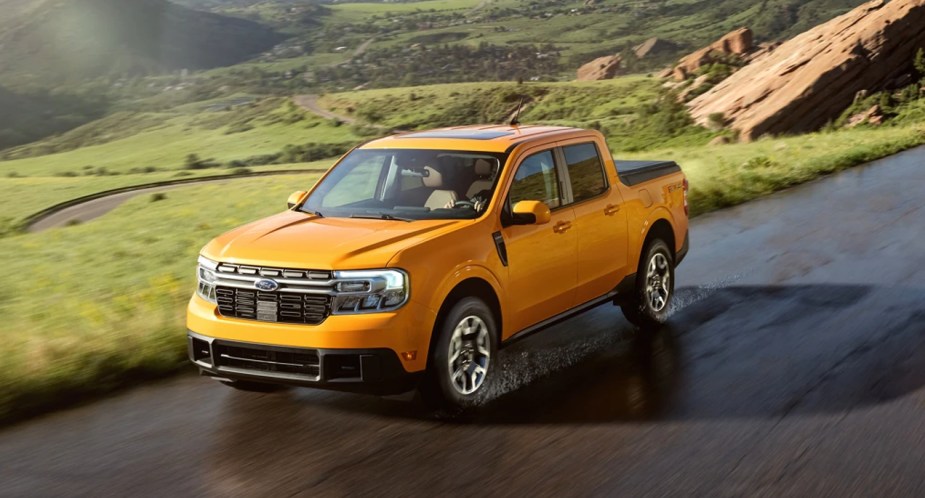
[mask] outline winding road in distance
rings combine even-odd
[[[40,232],[48,229],[66,226],[72,223],[83,223],[99,217],[111,211],[129,199],[138,195],[162,192],[191,185],[195,186],[207,183],[217,183],[257,177],[283,175],[314,174],[325,173],[324,169],[308,169],[304,170],[289,170],[256,172],[243,175],[195,178],[176,183],[166,182],[162,185],[145,185],[134,187],[126,187],[110,193],[105,192],[88,196],[84,199],[78,199],[62,204],[59,209],[52,208],[46,213],[27,222],[26,231],[31,233]]]
[[[242,496],[343,495],[517,495],[698,496],[925,496],[925,194],[925,148],[919,148],[743,205],[697,218],[692,224],[690,255],[679,268],[678,306],[666,328],[646,338],[636,337],[617,309],[607,305],[513,345],[500,354],[505,376],[495,387],[498,397],[469,423],[433,422],[416,402],[300,389],[274,394],[239,393],[207,379],[187,375],[133,389],[95,403],[31,420],[0,431],[0,495],[126,495],[130,494]]]

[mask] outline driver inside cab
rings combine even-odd
[[[491,198],[493,184],[498,170],[498,163],[497,159],[478,158],[474,162],[472,169],[474,175],[474,179],[467,187],[464,191],[464,199],[449,201],[445,204],[444,208],[449,209],[458,208],[467,209],[472,209],[480,214],[486,209]]]

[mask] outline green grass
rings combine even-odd
[[[136,168],[152,167],[170,170],[183,169],[186,155],[194,154],[223,163],[259,155],[279,152],[288,144],[358,142],[364,140],[348,126],[336,126],[330,121],[296,109],[284,99],[267,99],[252,106],[223,110],[196,112],[196,107],[162,113],[145,113],[138,116],[146,125],[125,137],[116,127],[110,130],[114,136],[107,138],[105,127],[96,122],[86,126],[95,128],[93,134],[79,128],[65,135],[9,152],[13,154],[37,154],[69,143],[80,147],[73,150],[4,161],[0,161],[0,178],[13,174],[21,176],[50,176],[70,173],[80,175],[86,166],[106,168],[110,172],[127,173]],[[155,118],[159,124],[150,124]],[[117,120],[123,126],[129,126]]]
[[[376,15],[397,15],[434,10],[443,13],[458,11],[465,12],[479,5],[484,0],[424,0],[422,1],[397,3],[387,2],[359,2],[328,5],[332,12],[332,21],[356,22],[360,19]]]
[[[522,95],[530,99],[521,117],[521,122],[527,124],[547,124],[600,129],[621,150],[634,151],[667,145],[704,145],[717,134],[693,125],[680,105],[668,105],[674,97],[662,97],[661,80],[643,75],[631,75],[604,81],[555,83],[527,83],[523,84],[490,82],[450,84],[326,94],[321,100],[321,104],[342,114],[354,116],[364,121],[399,129],[416,129],[482,123],[501,123],[516,107]]]
[[[184,306],[193,291],[193,269],[197,253],[209,239],[234,226],[284,209],[289,192],[310,187],[317,177],[301,175],[248,180],[220,185],[187,187],[169,192],[165,201],[151,202],[149,196],[139,196],[91,223],[0,240],[0,257],[10,266],[0,281],[0,314],[4,322],[2,335],[4,360],[0,365],[0,420],[25,413],[62,397],[104,391],[136,379],[174,371],[184,365]]]
[[[913,124],[875,128],[859,128],[780,138],[765,138],[752,143],[734,144],[709,147],[678,147],[631,154],[614,153],[618,159],[669,159],[678,161],[689,178],[691,186],[690,199],[692,215],[696,215],[737,204],[850,167],[890,155],[925,143],[925,124],[920,122]]]
[[[0,239],[0,256],[10,267],[0,283],[0,313],[5,321],[0,374],[0,421],[82,395],[104,391],[135,381],[176,371],[185,365],[184,308],[193,290],[193,270],[196,253],[209,239],[234,226],[281,210],[290,191],[311,186],[314,177],[289,176],[246,180],[211,186],[191,186],[168,192],[166,199],[155,203],[147,195],[132,199],[112,212],[87,224]],[[691,181],[691,212],[700,214],[750,199],[925,142],[925,124],[871,129],[856,129],[714,147],[678,147],[631,155],[617,154],[619,159],[662,158],[679,160]]]
[[[530,104],[522,116],[523,122],[565,120],[588,121],[633,113],[643,104],[657,97],[660,81],[641,75],[632,75],[605,81],[553,83],[526,83],[522,85],[500,82],[463,83],[331,93],[322,97],[319,103],[342,114],[368,118],[372,113],[383,117],[376,122],[392,127],[441,126],[460,124],[460,118],[468,117],[459,110],[475,107],[485,115],[495,114],[504,115],[518,102],[520,94],[534,96],[537,103]]]
[[[211,168],[210,169],[183,171],[165,171],[142,174],[131,174],[107,176],[52,177],[40,176],[17,178],[0,178],[0,229],[4,224],[11,227],[27,216],[59,203],[98,192],[125,187],[179,179],[203,178],[233,174],[236,170],[225,168]],[[334,163],[336,159],[330,159],[309,163],[281,164],[249,169],[256,172],[270,170],[326,169]]]
[[[467,33],[467,37],[447,43],[473,45],[484,42],[495,44],[543,44],[551,41],[561,49],[561,60],[567,68],[573,68],[601,53],[616,53],[654,36],[669,40],[680,46],[675,56],[702,46],[739,27],[750,26],[756,33],[759,41],[775,40],[792,36],[861,4],[861,0],[810,0],[799,5],[790,0],[735,1],[731,0],[671,0],[660,2],[597,1],[592,9],[586,9],[585,2],[530,2],[510,0],[452,2],[445,0],[431,0],[418,2],[386,3],[361,2],[329,5],[332,14],[321,21],[329,28],[368,23],[385,28],[395,25],[395,21],[421,20],[458,15],[465,16],[466,24],[437,23],[432,29],[405,29],[379,38],[371,47],[408,46],[421,36],[438,36],[442,33]],[[673,58],[655,61],[659,65]]]

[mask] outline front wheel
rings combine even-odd
[[[658,238],[647,244],[636,275],[636,281],[633,293],[621,306],[624,316],[634,325],[644,328],[656,327],[666,322],[674,288],[674,261],[673,254],[666,243]]]
[[[426,377],[421,388],[421,395],[425,402],[439,414],[453,416],[477,405],[487,390],[496,368],[498,330],[493,314],[488,306],[479,298],[467,297],[455,303],[438,327]]]

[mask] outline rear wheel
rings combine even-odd
[[[438,327],[426,377],[420,390],[423,400],[441,415],[453,416],[477,405],[487,390],[495,370],[498,331],[493,314],[488,306],[479,298],[468,297],[456,302]]]
[[[633,293],[621,306],[624,316],[633,324],[643,328],[656,327],[666,322],[674,289],[674,260],[673,253],[662,239],[654,239],[646,247],[636,275],[636,281]]]

